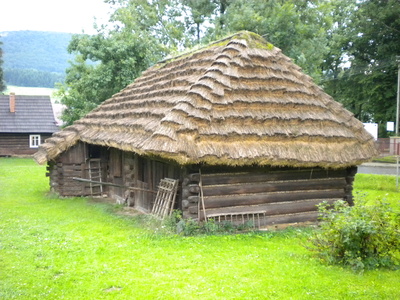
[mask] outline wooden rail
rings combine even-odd
[[[82,178],[73,177],[72,179],[76,181],[78,181],[88,183],[101,184],[101,185],[118,187],[127,189],[135,191],[141,191],[148,192],[156,194],[157,192],[152,190],[140,188],[121,185],[108,182],[104,182],[96,181],[91,180]]]

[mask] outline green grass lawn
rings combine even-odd
[[[380,199],[393,204],[396,209],[400,210],[400,194],[397,190],[396,185],[396,176],[379,175],[357,174],[356,179],[354,183],[354,195],[365,195],[366,199],[372,201],[376,199]]]
[[[45,176],[45,166],[39,166],[30,159],[0,158],[0,299],[392,299],[400,299],[400,271],[378,270],[365,272],[361,275],[339,267],[322,265],[304,246],[312,229],[291,229],[279,232],[250,233],[239,235],[216,235],[187,237],[156,234],[140,227],[137,219],[116,214],[114,205],[97,203],[84,198],[61,199],[48,195],[48,180]],[[371,191],[400,200],[400,194],[393,190],[390,183],[377,188],[362,186],[367,177],[357,175],[356,191]],[[378,176],[371,182],[375,184],[381,180],[388,182],[388,175],[382,178]]]

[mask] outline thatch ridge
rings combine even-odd
[[[329,96],[295,65],[290,58],[283,55],[280,49],[268,43],[260,36],[247,32],[241,32],[196,50],[165,60],[143,72],[142,76],[99,106],[86,116],[47,141],[35,156],[38,162],[53,159],[79,140],[85,142],[167,159],[183,164],[201,163],[234,165],[311,166],[338,168],[360,164],[376,154],[373,138],[364,129],[362,123]]]

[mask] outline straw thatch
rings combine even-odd
[[[259,36],[248,32],[241,32],[196,51],[161,62],[144,72],[141,77],[71,126],[56,134],[41,146],[35,158],[40,163],[53,159],[79,141],[174,160],[181,164],[199,163],[237,165],[314,166],[338,168],[360,164],[370,159],[376,153],[373,138],[365,131],[361,122],[324,92],[287,57],[278,49]]]

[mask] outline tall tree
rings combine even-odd
[[[152,64],[176,49],[185,45],[183,21],[179,21],[179,3],[174,0],[163,0],[152,3],[144,0],[122,0],[116,1],[108,0],[107,2],[115,8],[109,24],[97,27],[98,33],[92,36],[86,35],[74,35],[68,49],[69,51],[77,56],[67,71],[65,82],[60,88],[61,102],[67,107],[63,113],[62,118],[67,125],[80,118],[99,104],[130,83]]]
[[[264,36],[270,42],[280,48],[309,74],[319,81],[321,73],[320,66],[327,51],[327,37],[326,33],[332,24],[332,20],[328,12],[330,8],[328,1],[320,0],[315,1],[303,0],[233,0],[226,9],[224,19],[224,28],[220,29],[224,32],[235,32],[241,30],[247,30],[252,31]]]
[[[6,88],[6,84],[5,86],[4,79],[3,67],[3,62],[2,58],[3,54],[2,47],[2,43],[0,40],[0,93],[3,92]]]
[[[342,57],[347,58],[347,65],[341,68],[326,70],[326,73],[330,75],[324,84],[329,92],[338,100],[343,102],[345,106],[354,112],[359,119],[366,122],[371,121],[384,125],[388,121],[395,120],[397,80],[397,68],[396,55],[400,55],[400,2],[396,0],[365,0],[354,2],[355,6],[347,24],[339,31],[342,35],[337,47],[342,53]],[[386,137],[385,126],[380,126],[380,137]]]
[[[185,17],[186,29],[190,35],[196,36],[196,43],[200,43],[201,40],[202,26],[206,21],[212,22],[211,18],[215,11],[217,4],[212,1],[208,0],[181,0],[181,1],[185,8],[189,8],[189,12]]]
[[[323,83],[325,88],[329,88],[332,95],[336,96],[339,91],[338,86],[338,77],[342,72],[349,57],[345,54],[344,47],[347,39],[349,27],[354,13],[356,10],[356,4],[357,0],[332,0],[331,2],[332,8],[330,13],[333,21],[333,26],[327,31],[328,45],[328,50],[326,54],[322,65],[323,77]]]

